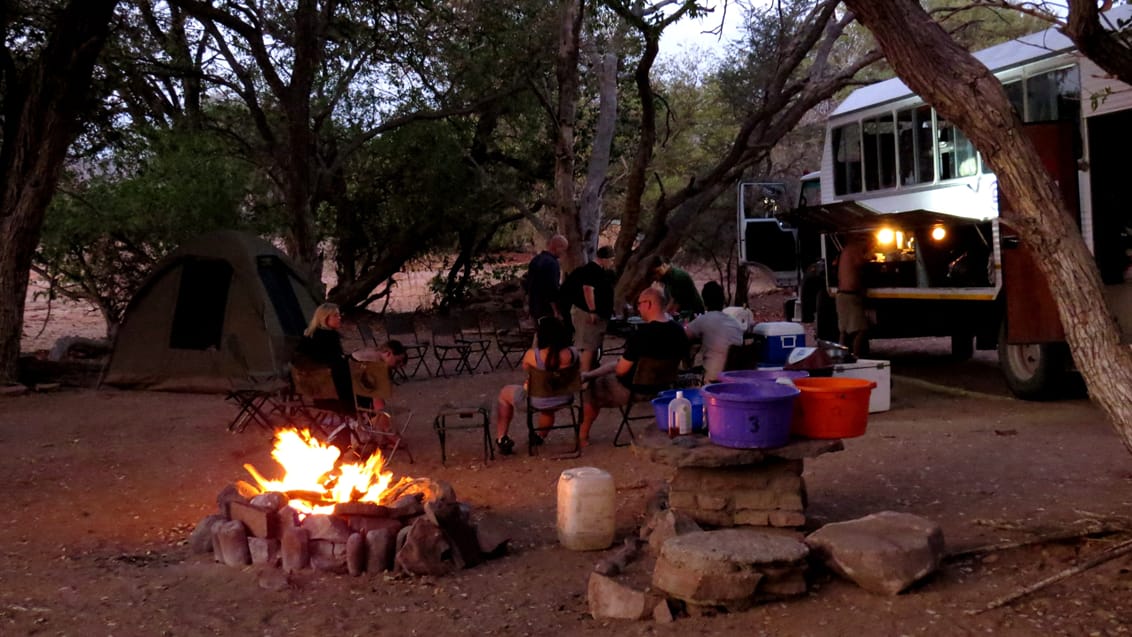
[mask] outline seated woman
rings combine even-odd
[[[317,308],[297,347],[294,364],[301,366],[322,366],[330,369],[336,391],[341,402],[352,409],[354,404],[354,398],[349,366],[341,344],[341,315],[338,305],[326,302]]]
[[[577,350],[570,346],[569,335],[563,322],[556,317],[544,317],[538,321],[535,341],[532,347],[526,351],[522,360],[522,369],[559,370],[578,364],[580,359]],[[507,435],[511,420],[517,408],[524,409],[527,401],[525,384],[503,386],[497,402],[497,444],[502,455],[513,453],[514,441]],[[544,429],[552,425],[554,416],[552,410],[572,401],[572,396],[531,398],[531,407],[538,411],[538,427]],[[543,434],[534,439],[535,444],[541,444]]]

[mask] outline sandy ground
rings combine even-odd
[[[438,403],[490,401],[502,384],[519,380],[518,372],[501,371],[460,378],[415,380],[398,387],[398,400],[416,409],[408,439],[416,462],[397,457],[391,467],[400,475],[427,476],[451,482],[461,499],[500,518],[512,535],[511,555],[446,578],[341,577],[313,572],[298,573],[284,590],[264,590],[256,568],[229,568],[190,553],[184,541],[196,522],[215,509],[215,496],[227,484],[245,477],[244,462],[271,472],[268,435],[256,429],[233,436],[224,429],[234,410],[219,396],[71,389],[0,400],[0,483],[6,485],[8,521],[0,530],[0,635],[356,635],[564,634],[766,635],[1119,635],[1132,627],[1132,558],[1118,558],[989,613],[968,615],[990,600],[1031,584],[1105,549],[1128,534],[992,552],[981,559],[949,560],[937,574],[900,597],[880,597],[815,570],[809,594],[793,601],[766,605],[744,613],[680,619],[673,625],[592,620],[584,598],[588,573],[603,553],[575,553],[558,547],[555,535],[556,480],[564,469],[581,465],[601,466],[616,478],[618,536],[637,532],[645,499],[670,471],[611,445],[615,421],[605,413],[595,427],[594,444],[580,460],[514,455],[484,464],[474,432],[451,436],[449,466],[442,466],[431,422]],[[871,415],[867,435],[846,442],[844,451],[807,461],[805,472],[813,526],[888,510],[913,512],[939,522],[952,551],[1007,540],[1021,540],[1090,520],[1132,517],[1132,459],[1095,408],[1085,401],[1044,404],[1020,402],[997,395],[984,361],[978,359],[947,371],[929,352],[893,353],[897,371],[891,412]],[[980,380],[988,395],[954,396],[902,379],[934,375]],[[633,563],[628,578],[647,580],[651,558]]]
[[[391,467],[399,475],[426,476],[450,482],[462,500],[499,518],[512,535],[510,555],[444,578],[350,577],[303,571],[279,591],[255,568],[229,568],[190,553],[185,541],[194,524],[215,509],[215,496],[226,484],[245,478],[244,462],[271,473],[268,433],[255,429],[234,436],[224,430],[235,410],[219,396],[74,389],[0,400],[0,484],[4,485],[9,520],[0,530],[0,635],[432,635],[782,635],[1123,635],[1132,630],[1132,558],[1126,555],[1064,580],[996,611],[970,615],[989,601],[1041,580],[1130,537],[1127,533],[995,551],[978,558],[948,560],[938,573],[899,597],[879,597],[815,569],[807,596],[738,613],[679,619],[673,625],[593,620],[586,611],[586,580],[600,553],[576,553],[559,548],[555,535],[556,482],[563,469],[583,465],[602,467],[616,479],[618,537],[637,533],[645,501],[671,470],[639,459],[629,449],[612,447],[614,414],[602,414],[584,457],[568,461],[517,454],[484,464],[477,435],[467,432],[450,436],[448,465],[443,467],[431,423],[438,404],[491,402],[501,385],[521,380],[519,372],[503,371],[449,379],[417,379],[398,387],[397,399],[416,410],[408,438],[416,462],[398,456]],[[892,411],[871,415],[866,436],[846,441],[844,451],[806,461],[811,527],[889,509],[920,514],[941,524],[950,551],[1034,537],[1100,519],[1132,525],[1132,457],[1089,402],[1027,403],[1007,398],[992,355],[983,352],[965,364],[946,361],[946,341],[874,341],[874,357],[893,359],[894,379]],[[48,348],[59,335],[99,336],[100,320],[55,310],[46,332],[36,336],[46,309],[30,306],[26,349]],[[647,582],[653,559],[646,557],[631,565],[626,579]],[[759,305],[767,321],[782,299],[768,296]],[[932,384],[960,388],[962,392],[932,390]]]

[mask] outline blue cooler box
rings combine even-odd
[[[764,322],[754,325],[753,333],[765,337],[765,345],[759,357],[759,365],[780,366],[785,364],[790,353],[795,347],[806,347],[806,340],[804,328],[801,324],[790,322]]]

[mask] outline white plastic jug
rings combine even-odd
[[[559,478],[557,490],[557,531],[559,542],[567,549],[581,551],[608,549],[613,543],[615,534],[615,490],[613,478],[609,473],[594,467],[578,467],[563,471]]]
[[[677,391],[674,398],[668,403],[668,416],[669,430],[670,434],[689,435],[692,431],[692,408],[691,403],[688,399],[684,398],[682,391]]]

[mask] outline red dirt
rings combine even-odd
[[[576,461],[514,455],[483,465],[475,434],[451,435],[449,466],[440,466],[438,444],[430,426],[436,406],[446,401],[490,401],[501,385],[521,379],[517,371],[413,381],[398,388],[398,398],[417,410],[408,438],[417,463],[398,458],[392,468],[398,473],[449,481],[461,499],[500,518],[512,533],[511,555],[449,577],[337,576],[307,571],[294,576],[282,591],[262,588],[274,574],[226,567],[188,551],[185,538],[199,519],[215,510],[215,496],[226,484],[245,477],[244,462],[270,472],[269,440],[262,430],[231,435],[223,430],[234,411],[220,396],[78,390],[0,399],[0,482],[6,486],[8,521],[0,530],[0,634],[13,635],[387,634],[444,636],[469,634],[534,635],[656,634],[661,635],[965,635],[1127,635],[1132,624],[1132,558],[1127,555],[1050,586],[1001,609],[973,616],[967,612],[1098,553],[1129,534],[992,552],[983,558],[947,561],[939,572],[900,597],[878,597],[834,576],[815,571],[808,596],[739,613],[680,619],[671,625],[592,620],[584,596],[588,574],[603,553],[574,553],[558,547],[555,536],[556,478],[564,469],[585,464],[607,469],[617,480],[619,537],[637,532],[645,499],[670,471],[612,447],[614,415],[603,413],[586,454]],[[959,397],[900,380],[905,376],[929,377],[936,382],[985,377],[986,357],[957,366],[923,365],[882,344],[873,350],[898,360],[891,412],[871,415],[867,435],[846,441],[846,450],[807,461],[808,514],[815,525],[888,510],[916,513],[941,523],[950,550],[1020,539],[1090,520],[1132,517],[1132,458],[1096,409],[1086,401],[1041,404],[977,395]],[[631,565],[629,580],[648,580],[649,558]],[[998,391],[990,379],[974,389]]]

